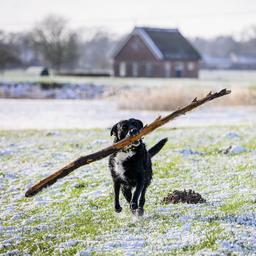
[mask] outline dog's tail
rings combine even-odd
[[[163,138],[165,139],[160,140],[157,144],[150,148],[148,151],[151,157],[153,157],[155,155],[161,150],[168,140],[168,138]]]

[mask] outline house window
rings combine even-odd
[[[175,66],[175,69],[178,70],[182,71],[184,68],[184,63],[180,62],[177,62]]]
[[[133,62],[132,65],[132,75],[133,77],[137,77],[138,76],[139,66],[137,62]]]
[[[189,62],[187,68],[188,66],[188,69],[189,71],[193,71],[195,67],[195,64],[193,62]]]
[[[119,76],[121,77],[125,77],[126,75],[126,63],[125,62],[121,62],[119,65]]]
[[[169,62],[165,62],[164,66],[165,68],[165,77],[171,77],[171,63]]]

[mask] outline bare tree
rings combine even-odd
[[[32,39],[35,50],[41,55],[43,63],[49,66],[54,69],[58,72],[63,68],[67,67],[72,68],[74,67],[78,59],[79,54],[78,53],[79,46],[77,33],[69,30],[67,26],[67,20],[62,17],[58,16],[51,15],[48,16],[35,26],[31,34]]]
[[[256,57],[256,25],[253,25],[249,27],[242,32],[242,36],[243,40],[241,43],[241,51],[246,55],[252,56]]]
[[[204,55],[204,54],[217,57],[227,57],[232,53],[238,53],[240,48],[239,43],[233,37],[229,36],[219,36],[211,39],[197,38],[191,40],[194,45],[198,50],[200,52]]]
[[[113,35],[101,30],[96,32],[94,36],[89,40],[85,42],[82,46],[83,51],[82,56],[82,60],[81,58],[82,65],[88,69],[106,70],[111,69],[111,67],[110,54],[111,50],[116,43],[116,39],[113,39]]]
[[[77,67],[80,57],[80,51],[81,43],[80,41],[77,33],[70,33],[68,40],[66,42],[66,50],[64,53],[64,60],[63,67],[67,69],[71,69],[71,70]]]
[[[5,68],[17,65],[20,63],[19,52],[16,46],[15,41],[15,35],[11,34],[7,34],[2,31],[0,31],[0,70],[3,71],[4,71]]]

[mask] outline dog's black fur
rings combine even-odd
[[[149,150],[147,150],[145,145],[140,138],[140,140],[135,142],[131,145],[118,152],[111,155],[109,159],[109,166],[114,183],[115,203],[115,211],[119,213],[122,211],[119,200],[120,188],[125,198],[130,205],[130,208],[134,214],[136,211],[140,217],[144,213],[145,195],[147,188],[150,184],[152,179],[152,169],[151,158],[160,151],[167,141],[167,137],[159,142]],[[111,136],[114,135],[114,143],[130,136],[138,134],[143,127],[143,123],[139,120],[132,118],[128,120],[123,120],[114,125],[111,130]],[[133,194],[132,192],[132,188],[135,188]]]

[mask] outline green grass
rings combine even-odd
[[[255,145],[256,137],[254,127],[247,126],[219,127],[172,129],[161,129],[144,139],[149,147],[161,138],[168,137],[169,141],[163,150],[153,160],[154,178],[146,196],[145,217],[137,218],[131,215],[128,205],[121,199],[123,211],[120,215],[114,213],[112,180],[107,165],[107,158],[80,168],[32,198],[25,198],[24,193],[29,186],[50,174],[66,163],[82,155],[96,151],[110,144],[111,140],[106,130],[62,130],[56,133],[49,133],[49,131],[0,131],[0,253],[16,253],[22,255],[27,253],[33,255],[84,255],[134,255],[252,255],[255,251],[255,193],[256,181]],[[175,189],[192,189],[199,193],[206,199],[207,203],[195,205],[184,204],[166,205],[161,204],[162,198]],[[233,144],[245,146],[249,151],[239,154],[223,154],[221,150]],[[196,154],[182,154],[183,149],[190,149]],[[230,132],[235,132],[240,136],[232,138],[226,135]],[[99,139],[104,142],[95,143]]]

